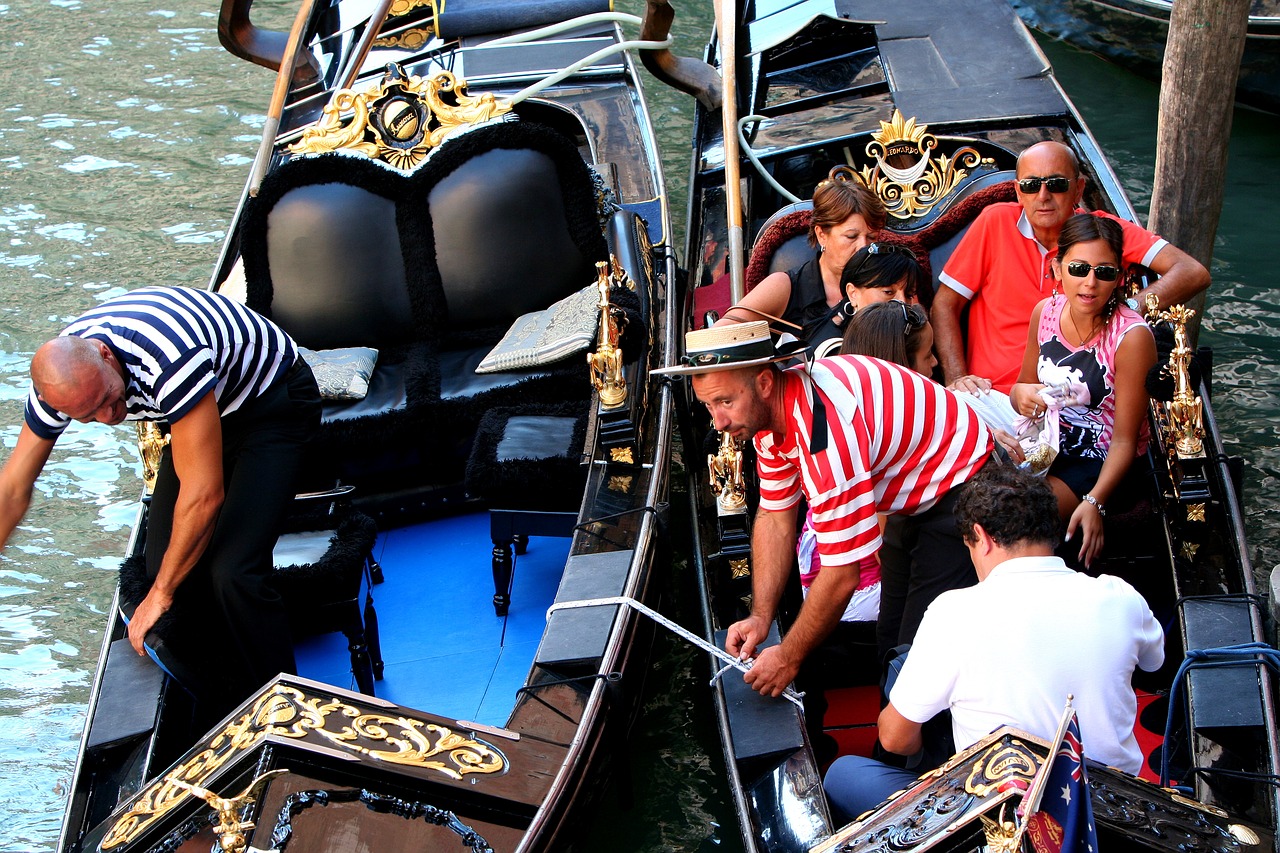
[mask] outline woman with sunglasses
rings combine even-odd
[[[716,325],[779,318],[797,327],[796,334],[811,344],[843,302],[842,273],[853,254],[871,241],[874,234],[884,228],[887,218],[883,202],[847,167],[836,166],[814,191],[812,219],[807,242],[816,250],[813,257],[798,267],[766,276],[738,303],[727,310]]]
[[[1109,501],[1119,495],[1125,474],[1147,446],[1145,377],[1157,360],[1153,335],[1141,317],[1121,301],[1120,286],[1123,280],[1123,231],[1114,220],[1078,213],[1064,224],[1051,270],[1062,291],[1041,302],[1034,310],[1019,380],[1010,393],[1016,412],[1031,419],[1056,413],[1059,423],[1059,452],[1047,473],[1063,518],[1068,520],[1067,539],[1083,533],[1078,558],[1087,568],[1103,547],[1103,518]]]

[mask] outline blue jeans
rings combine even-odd
[[[833,819],[838,826],[842,826],[882,803],[891,795],[914,784],[923,770],[908,770],[891,766],[870,758],[859,756],[844,756],[836,760],[828,770],[824,779],[824,788],[831,805]]]

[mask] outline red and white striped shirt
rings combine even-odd
[[[755,436],[761,496],[760,509],[778,511],[797,505],[802,490],[811,508],[822,567],[848,565],[876,552],[882,543],[876,513],[915,514],[927,510],[953,487],[968,480],[991,457],[993,438],[976,413],[953,393],[909,368],[867,356],[846,355],[816,360],[808,373],[801,366],[782,372],[786,425],[785,433],[761,432]],[[815,394],[819,394],[826,414],[826,448],[811,453]]]

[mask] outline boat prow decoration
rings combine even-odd
[[[1018,850],[1008,846],[1017,819],[1015,812],[1044,763],[1050,744],[1035,736],[1005,725],[922,777],[913,786],[894,795],[889,802],[838,831],[811,849],[811,853],[948,849]],[[1233,851],[1270,849],[1270,833],[1264,828],[1228,816],[1225,812],[1092,761],[1086,761],[1090,796],[1103,850],[1113,831],[1130,843],[1167,850]]]
[[[545,744],[523,743],[516,732],[439,717],[297,677],[282,676],[246,702],[222,724],[210,731],[159,777],[123,803],[105,824],[97,848],[115,853],[134,850],[171,849],[210,829],[195,819],[208,807],[202,791],[235,789],[266,772],[276,774],[260,783],[257,807],[250,818],[260,825],[277,812],[283,799],[305,786],[370,787],[426,800],[464,817],[475,816],[472,825],[496,838],[503,836],[480,816],[498,804],[498,811],[511,811],[505,803],[521,801],[525,777],[548,771],[556,759]],[[527,819],[530,805],[521,810]]]

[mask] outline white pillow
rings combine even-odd
[[[378,350],[366,347],[352,347],[321,350],[311,350],[300,346],[299,351],[313,371],[323,400],[354,401],[363,399],[368,393],[369,383],[377,361]]]
[[[586,349],[595,341],[598,321],[598,287],[592,284],[541,311],[525,314],[515,321],[498,344],[488,353],[474,371],[479,374],[529,368],[559,361]]]

